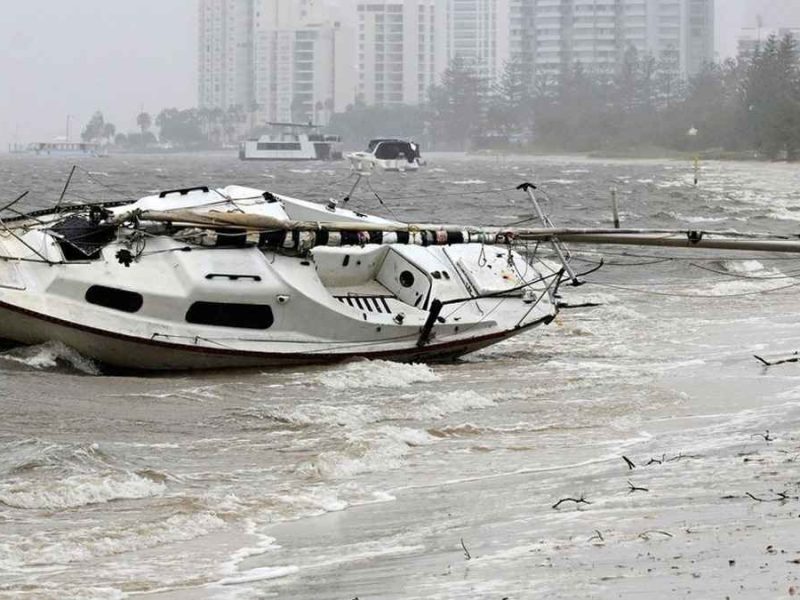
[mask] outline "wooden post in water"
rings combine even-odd
[[[617,188],[612,186],[611,191],[612,208],[614,228],[619,230],[620,226],[620,223],[618,207]]]

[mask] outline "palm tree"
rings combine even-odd
[[[141,112],[137,117],[137,124],[140,128],[143,134],[147,132],[152,125],[152,119],[150,114],[146,112]]]

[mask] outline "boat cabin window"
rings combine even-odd
[[[135,313],[143,306],[143,298],[141,294],[124,290],[103,286],[99,286],[95,285],[90,287],[85,294],[85,298],[88,303],[130,313]]]
[[[294,142],[257,142],[257,151],[297,151],[301,150],[301,144]]]
[[[275,322],[270,306],[266,305],[208,302],[194,302],[186,313],[186,321],[195,324],[250,329],[267,329]]]
[[[386,160],[386,159],[391,160],[398,159],[401,154],[408,160],[411,161],[416,157],[416,153],[409,143],[400,141],[388,141],[379,143],[375,150],[375,154],[376,158]]]

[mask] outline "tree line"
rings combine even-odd
[[[389,134],[413,137],[429,148],[452,150],[499,148],[574,152],[611,151],[651,147],[680,151],[714,150],[722,152],[757,154],[766,158],[796,160],[800,152],[800,64],[796,40],[789,34],[781,40],[773,36],[751,54],[717,63],[707,63],[696,76],[686,80],[678,76],[674,65],[657,61],[631,47],[626,51],[615,73],[591,73],[578,62],[558,74],[534,73],[530,66],[517,60],[509,62],[496,82],[482,81],[468,63],[458,59],[451,62],[438,85],[431,89],[425,106],[390,108],[356,105],[334,116],[330,126],[347,139],[364,139]]]
[[[577,62],[557,74],[534,72],[531,66],[520,61],[509,61],[496,81],[481,80],[472,66],[460,58],[452,61],[437,84],[430,89],[425,104],[418,106],[368,106],[358,99],[343,112],[333,114],[327,129],[342,136],[350,146],[360,147],[373,137],[393,135],[420,141],[424,149],[463,150],[486,148],[549,152],[638,151],[645,148],[697,152],[705,150],[776,159],[797,160],[800,156],[800,61],[796,40],[790,34],[781,39],[773,36],[752,53],[718,63],[709,63],[687,81],[679,76],[674,64],[660,62],[630,46],[614,73],[590,72]],[[122,134],[97,111],[81,133],[84,141],[113,143],[122,148],[139,149],[158,146],[182,149],[209,149],[233,146],[246,136],[262,134],[266,128],[255,123],[256,104],[248,110],[238,105],[228,109],[166,108],[154,117],[144,111],[136,117],[139,131]],[[332,106],[320,106],[320,111],[330,112]]]
[[[158,147],[171,147],[179,149],[214,149],[237,144],[249,118],[243,107],[236,105],[226,110],[188,108],[190,109],[165,108],[154,117],[149,113],[144,111],[138,114],[136,120],[139,131],[124,133],[117,133],[117,129],[113,123],[106,122],[101,111],[96,111],[82,131],[81,136],[83,141],[105,144],[113,144],[119,148],[137,150]],[[154,124],[158,129],[158,136],[153,130]]]

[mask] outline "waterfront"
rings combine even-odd
[[[3,411],[0,437],[0,598],[148,598],[564,598],[785,597],[797,584],[799,515],[798,364],[763,368],[751,354],[781,355],[800,348],[795,284],[800,258],[603,249],[607,264],[580,289],[564,288],[565,302],[601,304],[564,312],[553,325],[447,365],[401,365],[377,361],[308,369],[114,377],[100,376],[96,365],[55,344],[5,351],[0,358]],[[376,176],[371,184],[391,213],[363,186],[351,204],[364,210],[412,220],[502,224],[521,220],[532,212],[525,195],[511,189],[525,180],[539,184],[545,205],[558,226],[598,226],[610,221],[609,188],[618,187],[623,221],[628,226],[733,228],[795,233],[800,217],[800,174],[789,164],[704,163],[695,189],[691,164],[675,161],[610,161],[552,157],[433,157],[423,173]],[[157,189],[239,183],[321,201],[345,196],[351,184],[345,163],[295,165],[240,162],[229,154],[188,156],[127,156],[82,161],[71,201],[133,198]],[[27,208],[50,206],[57,199],[71,162],[17,156],[0,158],[0,179],[13,193],[31,189]],[[592,267],[600,254],[581,253],[581,271]],[[552,509],[559,498],[586,499]],[[629,471],[623,454],[638,465]]]

